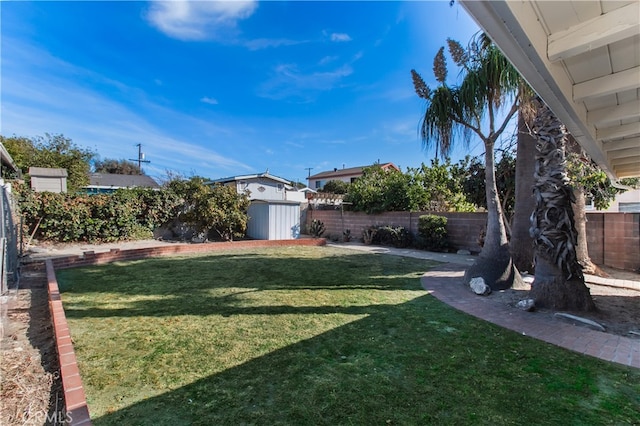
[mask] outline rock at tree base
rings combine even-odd
[[[532,299],[523,299],[525,300],[520,300],[516,305],[516,307],[522,310],[529,312],[535,310],[535,301]]]
[[[469,286],[475,294],[482,295],[488,295],[492,292],[491,288],[487,285],[482,277],[475,277],[470,280]]]

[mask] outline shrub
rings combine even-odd
[[[323,222],[316,219],[314,219],[311,224],[309,228],[309,232],[314,238],[318,238],[322,236],[322,235],[325,231],[325,226]]]
[[[418,231],[420,239],[420,246],[424,249],[434,251],[445,251],[448,247],[448,236],[446,227],[447,223],[447,218],[442,216],[432,215],[423,215],[419,217],[418,227]]]
[[[169,191],[156,191],[148,189],[122,189],[108,195],[104,194],[93,195],[81,194],[56,194],[49,192],[34,192],[27,185],[14,184],[19,203],[25,235],[43,240],[59,242],[76,242],[80,241],[103,242],[151,238],[153,229],[175,217],[175,208],[181,202],[176,195]]]
[[[408,246],[411,244],[412,238],[411,233],[405,228],[401,226],[394,227],[392,226],[378,226],[372,243],[377,244],[391,246],[398,248],[403,248]]]

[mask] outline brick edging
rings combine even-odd
[[[49,259],[45,261],[46,273],[48,283],[49,305],[54,332],[55,342],[58,357],[64,397],[66,410],[66,420],[69,425],[91,425],[90,416],[73,346],[66,318],[61,299],[53,262]]]
[[[97,253],[90,251],[78,256],[70,256],[45,260],[46,273],[48,283],[49,305],[54,332],[55,343],[59,361],[60,372],[65,402],[67,424],[74,426],[86,426],[92,424],[74,349],[55,274],[55,270],[84,266],[104,264],[116,261],[131,260],[187,253],[202,253],[234,249],[262,247],[295,246],[326,246],[326,239],[298,239],[296,240],[255,240],[223,243],[183,244],[126,250],[112,249],[108,252]]]

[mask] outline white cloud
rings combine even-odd
[[[238,21],[247,18],[252,15],[257,6],[257,1],[179,1],[153,1],[147,13],[146,19],[155,27],[170,37],[182,40],[199,40],[220,38],[223,32],[228,34],[229,30],[234,29]]]
[[[320,65],[326,65],[337,60],[339,58],[336,56],[325,56],[317,63]]]
[[[218,105],[219,103],[217,99],[205,96],[200,99],[201,102],[206,103],[212,105]]]
[[[274,99],[296,98],[301,99],[305,102],[309,102],[313,100],[313,96],[318,92],[331,90],[341,85],[342,80],[353,73],[353,69],[349,64],[345,64],[331,71],[317,72],[304,72],[299,70],[297,65],[293,64],[281,64],[274,69],[274,76],[262,85],[261,89],[258,94],[263,97]]]
[[[344,33],[332,33],[330,36],[331,41],[336,42],[347,42],[352,40],[350,36],[348,34]]]
[[[149,101],[145,93],[134,87],[129,87],[93,72],[49,56],[46,52],[23,43],[15,42],[8,44],[3,54],[15,59],[19,54],[20,60],[5,61],[3,72],[2,102],[0,109],[2,124],[0,131],[3,135],[16,135],[30,137],[42,135],[46,132],[65,135],[80,146],[95,150],[104,158],[134,158],[137,143],[142,143],[148,159],[152,161],[145,169],[151,171],[174,171],[197,170],[200,175],[217,174],[223,171],[253,170],[229,150],[229,157],[224,153],[199,144],[207,140],[238,140],[238,130],[232,127],[226,127],[167,108]],[[100,93],[99,89],[106,86],[126,95],[124,100],[120,101]],[[170,131],[166,127],[167,122],[181,124]],[[187,128],[193,131],[197,136],[184,136]]]
[[[268,48],[273,48],[283,46],[289,46],[301,44],[309,42],[305,40],[277,39],[259,38],[261,39],[255,39],[243,42],[244,46],[251,50],[258,50]]]

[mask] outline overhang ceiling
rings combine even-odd
[[[541,0],[537,1],[495,0],[490,1],[460,0],[464,7],[511,61],[521,74],[558,117],[590,156],[614,179],[640,176],[640,4],[639,0],[625,1],[573,1],[567,0],[555,1]]]

